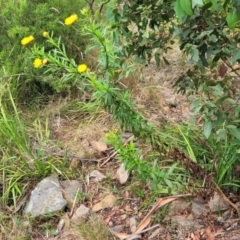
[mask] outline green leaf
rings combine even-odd
[[[217,142],[218,142],[222,139],[226,139],[227,135],[227,133],[226,129],[220,129],[216,132],[217,134]]]
[[[239,58],[240,60],[240,50],[238,50],[231,60],[230,59],[231,63],[232,63],[236,62]]]
[[[236,25],[240,20],[240,16],[239,12],[229,12],[226,18],[227,23],[230,29],[234,30],[235,29]]]
[[[185,13],[186,12],[188,15],[192,16],[193,14],[193,13],[191,5],[191,1],[189,0],[180,0],[180,2],[181,6]]]
[[[237,127],[233,128],[229,128],[230,133],[235,137],[240,140],[240,132],[237,128]]]
[[[190,52],[191,56],[191,59],[195,62],[197,63],[199,60],[199,50],[195,48],[192,48]]]
[[[212,123],[210,122],[205,122],[204,127],[204,134],[207,139],[208,139],[211,133],[212,129]]]
[[[194,8],[197,4],[201,6],[203,5],[203,0],[192,0],[192,8]]]
[[[183,10],[181,6],[180,0],[177,0],[176,4],[175,5],[175,11],[177,18],[181,21],[184,16],[185,16],[185,12]]]

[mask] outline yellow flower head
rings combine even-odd
[[[23,45],[27,45],[28,44],[34,40],[34,38],[31,34],[31,36],[25,37],[21,40],[21,44]]]
[[[43,61],[39,58],[36,58],[33,63],[33,64],[35,68],[39,68],[43,65]]]
[[[88,9],[87,8],[83,8],[81,11],[81,12],[82,15],[86,15],[88,11]]]
[[[110,136],[109,132],[108,134],[107,132],[105,135],[105,138],[109,138]]]
[[[47,38],[48,36],[49,38],[49,32],[45,31],[42,33],[42,36]]]
[[[78,18],[77,14],[74,14],[69,17],[65,19],[65,25],[72,25],[75,21],[76,23],[77,18]]]
[[[82,73],[88,70],[86,69],[88,68],[86,64],[80,64],[79,66],[78,64],[77,71],[80,73]]]

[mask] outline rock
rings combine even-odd
[[[130,224],[130,229],[132,233],[134,233],[136,229],[136,221],[135,217],[131,217],[129,220]]]
[[[216,212],[224,210],[227,210],[229,207],[228,203],[226,203],[220,195],[216,192],[215,192],[213,197],[209,200],[208,204],[210,209],[212,212]]]
[[[204,225],[200,224],[198,220],[192,220],[192,216],[190,214],[190,216],[186,218],[187,217],[181,216],[176,216],[172,217],[172,223],[173,225],[177,225],[177,227],[183,230],[188,231],[193,231],[204,227]]]
[[[79,181],[75,180],[66,180],[64,181],[60,181],[60,184],[62,188],[62,192],[65,199],[68,203],[73,204],[77,194],[83,191],[83,188]]]
[[[170,207],[167,214],[164,219],[164,221],[168,221],[171,217],[172,216],[178,214],[176,213],[180,213],[186,210],[191,206],[191,202],[187,201],[183,199],[178,199],[172,202],[171,203]]]
[[[96,141],[91,141],[90,143],[92,147],[96,150],[100,152],[103,152],[107,150],[107,146],[104,142]]]
[[[85,206],[86,205],[81,204],[79,208],[77,208],[77,209],[73,215],[71,219],[71,220],[76,221],[76,220],[80,220],[86,217],[87,214],[88,216],[88,214],[90,210],[90,209]]]
[[[123,225],[118,225],[113,227],[109,230],[112,232],[118,233],[123,231],[125,226]]]
[[[94,170],[92,172],[87,175],[86,180],[89,185],[90,180],[94,182],[99,182],[107,178],[106,177],[106,176],[99,172],[100,171]]]
[[[107,208],[111,208],[115,206],[116,202],[116,198],[115,196],[110,194],[111,195],[108,195],[98,203],[97,204],[93,206],[92,210],[93,212],[97,212],[103,209]]]
[[[193,214],[194,218],[198,218],[202,216],[206,216],[209,212],[209,211],[203,203],[195,202],[193,200],[192,205],[192,216]]]
[[[129,172],[125,170],[124,164],[122,163],[118,169],[116,173],[118,181],[121,183],[119,184],[125,184],[127,181],[129,176]]]
[[[24,212],[25,214],[29,214],[35,217],[37,216],[55,212],[61,210],[65,207],[67,203],[65,199],[63,198],[61,189],[57,176],[53,175],[51,176],[46,178],[39,182],[35,188],[31,193],[30,199],[26,207]]]

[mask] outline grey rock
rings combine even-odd
[[[172,202],[171,204],[167,215],[169,216],[176,215],[176,213],[180,213],[185,210],[186,210],[191,206],[191,202],[187,201],[183,199],[179,199],[177,200]]]
[[[44,179],[36,185],[35,189],[31,192],[31,194],[29,202],[28,202],[24,212],[25,214],[29,214],[35,217],[37,216],[55,212],[60,210],[64,208],[65,207],[67,203],[65,199],[63,198],[60,185],[57,176],[53,175]]]
[[[102,173],[97,170],[94,170],[86,176],[86,180],[89,185],[90,181],[95,182],[99,182],[107,178],[106,177],[106,176],[102,174]]]
[[[88,215],[90,209],[85,206],[86,205],[81,204],[79,208],[76,210],[71,219],[72,220],[74,221],[84,219],[82,218],[86,217],[86,215]]]
[[[132,233],[134,233],[136,229],[136,221],[135,217],[131,217],[129,221],[130,221],[130,229]]]
[[[196,218],[198,218],[202,216],[206,216],[209,212],[209,211],[206,206],[202,203],[198,202],[192,202],[192,215]]]
[[[210,209],[212,212],[216,212],[224,210],[226,210],[230,207],[229,206],[217,192],[215,192],[213,197],[209,200],[208,204]]]
[[[191,214],[189,218],[188,216],[187,218],[183,216],[175,216],[170,220],[172,220],[172,224],[177,226],[179,228],[183,230],[184,229],[186,231],[193,231],[201,228],[205,226],[201,224],[200,224],[198,220],[192,220]]]
[[[123,231],[125,226],[126,225],[117,225],[113,227],[110,229],[111,232],[118,233]]]
[[[78,193],[83,191],[83,188],[79,181],[75,180],[66,180],[64,181],[60,181],[60,184],[62,188],[62,192],[65,199],[65,200],[71,204],[73,203]]]

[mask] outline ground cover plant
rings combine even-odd
[[[113,160],[116,164],[123,163],[126,169],[131,175],[130,187],[140,203],[138,208],[147,209],[159,198],[186,193],[196,196],[205,194],[209,199],[214,191],[218,192],[233,208],[239,214],[238,207],[225,196],[232,192],[236,195],[239,191],[239,148],[240,134],[238,117],[240,112],[238,91],[240,51],[238,41],[239,37],[240,5],[237,0],[200,0],[134,1],[130,3],[120,1],[77,1],[73,4],[51,0],[46,3],[31,1],[19,1],[17,10],[14,1],[0,2],[3,10],[0,15],[0,21],[4,27],[0,30],[3,37],[0,41],[1,51],[0,103],[1,209],[1,237],[37,239],[41,236],[47,237],[56,235],[54,221],[59,216],[48,216],[48,224],[43,224],[40,219],[32,219],[24,214],[24,203],[35,185],[42,179],[54,173],[59,175],[61,179],[78,179],[83,181],[89,169],[97,168],[96,164],[86,164],[86,168],[74,168],[70,163],[72,159],[87,159],[75,153],[66,143],[56,140],[64,137],[58,133],[64,115],[65,121],[77,122],[78,129],[86,129],[89,123],[107,122],[107,127],[103,129],[103,123],[98,130],[101,137],[113,152],[113,158],[99,155],[89,158],[106,159],[99,167],[106,166],[107,173],[111,176],[113,166],[107,162]],[[193,116],[184,122],[152,121],[152,109],[139,105],[138,84],[149,85],[151,80],[141,79],[141,71],[154,60],[160,70],[172,64],[168,52],[177,45],[186,56],[183,68],[173,82],[176,91],[186,95],[192,103]],[[71,235],[84,235],[84,239],[93,239],[87,233],[95,221],[94,216],[79,229],[75,227]],[[92,205],[91,200],[100,196],[90,192],[79,197],[81,203]],[[110,176],[107,182],[115,192],[128,192],[112,183]],[[114,239],[114,236],[107,231],[102,231],[102,239]],[[165,110],[166,114],[179,103],[171,102]],[[21,231],[17,231],[17,225],[23,226],[24,221],[28,221]],[[71,135],[71,146],[79,140]],[[130,133],[131,137],[126,142],[125,133]],[[157,93],[148,99],[156,100]],[[159,202],[155,209],[164,205]],[[73,208],[65,210],[72,213]],[[144,225],[144,218],[140,225]]]

